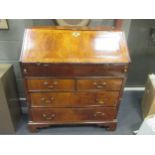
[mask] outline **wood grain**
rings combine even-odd
[[[26,93],[29,113],[29,122],[28,124],[30,131],[34,132],[38,128],[47,127],[51,125],[62,124],[95,124],[106,127],[107,130],[115,130],[117,124],[116,119],[123,92],[124,85],[127,78],[128,67],[130,62],[130,58],[125,38],[123,32],[119,30],[107,27],[59,27],[39,27],[28,29],[25,32],[22,51],[20,59],[20,63],[25,86]],[[115,27],[120,28],[121,23],[119,20]]]
[[[77,80],[77,90],[86,90],[84,91],[94,90],[98,91],[103,90],[117,90],[119,91],[121,87],[122,81],[121,79],[109,79],[111,78],[106,79],[102,79],[98,78],[99,79],[85,79]]]
[[[75,82],[74,80],[62,79],[63,80],[57,79],[49,79],[46,78],[42,79],[29,79],[27,80],[28,88],[29,92],[31,90],[39,90],[44,91],[42,90],[58,91],[74,91],[75,89]]]
[[[93,106],[116,106],[117,104],[117,100],[119,96],[119,92],[115,91],[111,91],[107,92],[108,91],[104,91],[100,92],[75,92],[77,93],[69,92],[54,92],[46,93],[42,92],[38,93],[32,93],[30,94],[31,98],[31,106],[42,107],[74,107]]]
[[[61,77],[68,76],[72,77],[83,76],[124,76],[125,72],[126,74],[128,70],[128,64],[53,64],[51,63],[47,64],[42,63],[38,65],[37,63],[26,63],[22,64],[23,69],[22,71],[25,77],[26,76],[45,76],[43,77],[54,76]]]
[[[103,121],[113,120],[116,116],[115,108],[103,108],[99,107],[101,108],[50,108],[47,109],[43,108],[35,108],[31,109],[31,111],[32,121],[41,122],[61,122],[65,123],[69,122],[88,121],[88,122],[95,121]]]
[[[28,29],[25,31],[23,47],[21,58],[21,61],[27,63],[25,62],[58,63],[114,63],[129,63],[130,59],[123,32],[118,30],[119,31],[107,31],[103,29],[99,31],[91,30],[88,29],[84,31],[76,29],[76,30],[61,29],[45,28],[34,28],[32,29]]]

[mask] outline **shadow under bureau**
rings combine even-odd
[[[107,130],[115,130],[117,122],[117,114],[122,95],[130,60],[126,43],[123,31],[115,30],[109,28],[67,27],[44,27],[42,28],[36,28],[26,29],[24,37],[22,52],[20,60],[21,66],[26,92],[28,109],[29,109],[29,123],[28,123],[30,131],[34,132],[38,128],[47,127],[52,125],[65,124],[95,124],[106,127]]]

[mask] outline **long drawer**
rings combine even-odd
[[[32,121],[45,122],[55,122],[53,123],[59,122],[57,123],[81,122],[106,121],[110,121],[114,119],[115,119],[116,115],[116,109],[114,108],[102,107],[99,107],[95,108],[32,108],[30,112],[31,114],[31,119]]]
[[[120,76],[126,74],[128,67],[127,65],[121,64],[59,64],[41,63],[21,63],[22,67],[23,75],[26,76],[73,76],[71,77],[78,76]]]
[[[41,93],[30,93],[31,102],[31,106],[52,107],[67,107],[74,106],[72,107],[90,106],[96,105],[105,106],[116,106],[119,96],[119,92],[115,91],[103,91],[101,92],[75,92],[77,93],[65,92]]]

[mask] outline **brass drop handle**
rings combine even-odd
[[[53,101],[54,101],[54,97],[51,97],[50,100]]]
[[[27,74],[27,70],[28,69],[24,68],[23,71],[26,75]]]
[[[99,83],[95,82],[94,81],[94,85],[95,85],[97,89],[101,89],[105,87],[106,83],[106,82]]]
[[[49,89],[53,89],[58,83],[59,82],[55,81],[50,85],[49,84],[46,80],[43,84],[49,88]]]
[[[41,101],[44,101],[46,99],[43,97],[42,96]]]
[[[102,100],[97,100],[95,101],[99,104],[104,104],[104,101]]]
[[[97,89],[101,89],[105,86],[101,85],[97,85],[96,87]]]
[[[47,85],[50,84],[46,81],[45,80],[43,84],[45,85]]]
[[[50,103],[54,101],[54,97],[49,98],[51,99],[46,99],[43,97],[42,96],[41,101],[45,103]]]
[[[51,103],[51,101],[50,100],[46,100],[45,103]]]
[[[128,70],[127,66],[125,66],[124,71],[125,72],[129,71]]]
[[[48,86],[49,89],[53,89],[54,87],[54,85],[52,85]]]
[[[104,116],[106,114],[102,112],[96,112],[94,115],[95,117],[100,116]]]
[[[42,114],[43,117],[48,120],[52,120],[55,116],[55,114],[48,115],[46,114]]]

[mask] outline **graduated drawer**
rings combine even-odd
[[[107,78],[109,79],[83,79],[77,80],[77,89],[80,90],[85,90],[83,91],[87,90],[85,91],[90,90],[115,90],[119,91],[121,88],[122,84],[122,80],[120,79],[113,79]]]
[[[66,79],[48,79],[44,78],[46,79],[28,79],[27,82],[28,90],[52,90],[56,91],[54,90],[63,91],[71,91],[75,89],[75,82],[74,80]]]
[[[98,105],[103,106],[114,106],[117,104],[119,96],[119,92],[115,91],[104,91],[102,92],[79,92],[75,93],[67,92],[61,93],[63,92],[54,93],[56,92],[50,93],[31,93],[30,95],[31,101],[31,105],[33,106],[52,107],[70,107],[68,106],[77,107]]]
[[[60,123],[79,122],[83,122],[104,121],[108,121],[115,119],[116,115],[116,108],[101,107],[97,107],[95,108],[47,108],[32,108],[31,111],[31,119],[32,121],[36,121],[41,122],[39,121],[47,122],[51,122],[51,121],[55,123],[57,122]]]

